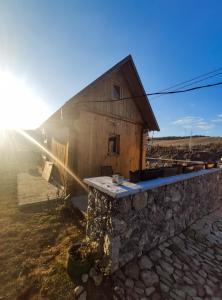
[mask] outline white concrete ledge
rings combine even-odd
[[[122,185],[117,185],[112,182],[112,178],[107,176],[90,178],[84,179],[84,181],[88,186],[93,187],[106,194],[114,198],[121,198],[132,195],[152,189],[163,186],[190,179],[195,177],[209,174],[222,171],[222,169],[216,168],[214,169],[202,170],[195,172],[173,176],[161,178],[154,179],[146,181],[142,181],[135,184],[127,181],[124,181]]]

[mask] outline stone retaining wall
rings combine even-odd
[[[91,187],[88,202],[88,212],[87,235],[90,240],[98,243],[99,250],[106,262],[106,266],[111,273],[115,271],[125,264],[141,254],[166,240],[166,239],[179,233],[196,220],[212,211],[221,204],[222,186],[222,174],[221,170],[215,170],[215,172],[198,176],[185,180],[153,189],[147,191],[123,198],[115,199]]]

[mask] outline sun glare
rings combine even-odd
[[[0,129],[17,129],[15,128],[31,129],[35,128],[41,124],[47,117],[49,113],[49,109],[42,99],[38,97],[33,89],[29,87],[26,81],[18,78],[13,74],[9,72],[4,71],[0,71]]]

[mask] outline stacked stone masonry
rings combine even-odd
[[[153,249],[143,254],[140,258],[136,258],[117,271],[112,275],[114,283],[114,292],[113,299],[142,300],[163,300],[161,299],[170,300],[199,300],[203,299],[208,300],[218,300],[222,299],[222,220],[222,208],[203,218],[190,226],[187,230],[159,245]]]
[[[99,251],[104,258],[109,272],[112,273],[137,257],[141,256],[143,252],[146,252],[170,238],[180,233],[195,221],[214,210],[221,205],[222,185],[222,174],[221,170],[215,170],[215,172],[198,176],[156,188],[140,193],[119,199],[115,199],[90,186],[88,206],[87,236],[91,241],[96,242],[99,246]]]

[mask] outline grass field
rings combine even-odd
[[[0,191],[0,263],[1,267],[0,272],[0,299],[14,300],[39,299],[74,299],[74,285],[66,273],[65,266],[67,250],[72,243],[82,238],[84,234],[84,222],[79,215],[68,215],[64,216],[61,212],[60,207],[46,209],[40,212],[28,211],[20,211],[17,206],[16,175],[16,171],[0,171],[1,180]]]

